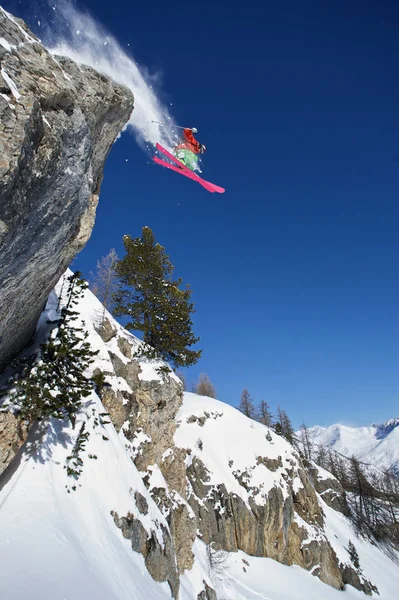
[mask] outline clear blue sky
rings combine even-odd
[[[195,333],[201,337],[202,361],[186,373],[190,383],[203,371],[207,372],[217,388],[219,398],[236,406],[242,389],[247,386],[255,400],[265,399],[275,407],[279,402],[298,426],[303,418],[309,425],[330,423],[367,424],[398,415],[398,307],[399,89],[399,3],[380,0],[253,2],[145,2],[88,0],[79,3],[103,23],[127,50],[128,42],[137,61],[153,72],[162,71],[161,98],[169,105],[178,123],[199,128],[199,138],[208,148],[203,175],[226,188],[225,195],[212,195],[183,177],[151,164],[128,133],[116,143],[107,162],[96,226],[89,244],[72,265],[88,275],[97,259],[114,246],[120,253],[122,234],[140,235],[142,225],[150,226],[169,254],[179,276],[192,285],[196,304]],[[37,32],[35,20],[24,2],[2,0],[5,7],[26,18]]]

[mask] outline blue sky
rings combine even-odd
[[[236,406],[242,389],[247,386],[255,400],[265,399],[274,407],[280,404],[298,426],[302,419],[309,424],[368,424],[398,415],[398,277],[399,117],[398,109],[399,3],[384,1],[251,1],[239,6],[222,2],[142,2],[88,0],[77,5],[88,9],[149,72],[159,74],[158,92],[180,125],[198,127],[198,139],[208,146],[203,176],[227,188],[224,195],[209,194],[195,183],[152,164],[128,132],[114,145],[106,166],[96,226],[91,240],[73,264],[87,275],[112,246],[120,252],[122,234],[139,235],[144,224],[150,226],[176,266],[175,274],[192,285],[197,312],[194,316],[195,333],[201,337],[202,361],[186,373],[190,385],[202,370],[208,373],[217,388],[219,398]],[[26,2],[3,2],[3,6],[26,19],[40,36],[40,10],[28,9]]]

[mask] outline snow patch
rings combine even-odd
[[[1,37],[0,38],[0,45],[9,52],[11,52],[14,47],[15,49],[15,46],[9,43],[5,38]]]
[[[1,69],[1,74],[3,78],[9,87],[13,95],[17,102],[18,102],[21,95],[18,90],[16,85],[14,82],[3,67]]]

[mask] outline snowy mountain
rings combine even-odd
[[[100,302],[87,290],[78,306],[80,317],[78,324],[86,328],[92,348],[98,351],[92,370],[106,375],[103,389],[89,395],[74,429],[55,419],[31,431],[27,440],[0,478],[0,550],[2,558],[2,596],[8,600],[53,600],[57,598],[127,600],[178,598],[182,600],[249,600],[316,600],[364,599],[364,592],[378,588],[382,600],[397,598],[397,565],[376,546],[356,536],[351,524],[340,508],[344,498],[339,484],[330,473],[314,465],[308,474],[291,445],[268,428],[249,419],[230,406],[216,400],[187,393],[182,397],[180,384],[174,375],[160,375],[159,362],[133,356],[141,342],[122,328],[106,313],[106,327],[98,328],[103,312]],[[72,454],[82,422],[90,433],[83,455],[82,471],[74,491],[64,466]],[[57,317],[58,296],[66,288],[61,283],[51,295],[38,327],[39,338]],[[351,539],[359,555],[360,569],[354,568],[347,548]],[[112,422],[100,417],[107,410]]]
[[[368,463],[382,470],[388,469],[399,476],[399,417],[387,421],[381,424],[375,424],[370,427],[350,427],[339,424],[332,425],[328,427],[322,427],[316,426],[309,429],[309,435],[310,439],[313,443],[332,448],[344,455],[350,457],[353,455],[363,462]]]

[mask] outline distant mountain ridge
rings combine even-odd
[[[350,427],[339,424],[335,424],[328,427],[315,426],[309,429],[309,437],[311,442],[331,448],[346,456],[354,456],[363,462],[368,463],[382,470],[390,469],[399,478],[399,417],[395,417],[380,424],[374,424],[369,427]]]

